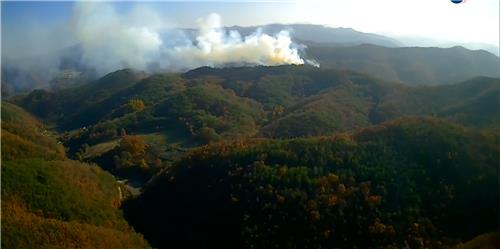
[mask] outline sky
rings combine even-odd
[[[118,13],[127,13],[138,6],[151,10],[158,14],[161,24],[166,27],[196,27],[197,20],[214,12],[220,14],[224,26],[238,25],[243,26],[259,25],[273,23],[304,23],[319,24],[335,27],[349,27],[359,31],[376,33],[403,39],[405,38],[420,39],[428,38],[437,42],[458,43],[480,43],[499,46],[499,0],[468,0],[464,3],[454,4],[449,0],[334,0],[316,1],[312,0],[278,1],[229,1],[194,1],[174,2],[170,1],[140,2],[110,2]],[[59,34],[66,33],[71,34],[71,24],[75,6],[75,2],[45,2],[41,1],[29,2],[9,2],[1,1],[2,52],[10,56],[26,56],[25,53],[43,53],[44,47],[36,52],[36,44],[52,44],[54,48],[71,45],[73,41],[71,35],[65,36]]]

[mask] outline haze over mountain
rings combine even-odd
[[[405,46],[431,47],[438,47],[447,48],[457,46],[461,46],[471,50],[484,50],[489,52],[497,56],[500,56],[500,48],[498,44],[490,44],[482,42],[460,42],[444,41],[440,41],[427,37],[421,37],[395,36],[395,39],[405,44]]]
[[[455,83],[478,76],[496,77],[500,76],[499,66],[500,58],[485,51],[473,51],[460,47],[446,49],[442,48],[398,48],[398,41],[386,37],[358,32],[352,29],[343,29],[329,28],[317,25],[279,25],[275,24],[256,27],[234,27],[226,28],[231,35],[232,30],[238,31],[248,42],[252,39],[250,35],[257,30],[263,34],[269,34],[268,38],[282,31],[289,32],[291,40],[286,42],[295,46],[291,60],[282,63],[307,63],[324,67],[355,70],[373,75],[382,79],[410,84],[435,85]],[[81,83],[94,79],[99,75],[94,65],[86,63],[83,45],[77,45],[43,56],[26,58],[13,61],[7,61],[2,65],[3,77],[2,93],[7,96],[15,92],[47,87],[58,88],[63,87],[68,84]],[[192,66],[181,63],[173,67],[165,67],[153,62],[146,70],[151,72],[184,70],[196,65],[215,65],[211,62],[198,58]],[[233,61],[220,60],[214,64],[219,66],[256,65],[264,63],[241,57]],[[182,31],[186,39],[196,43],[196,30],[190,29]],[[48,57],[57,58],[58,66],[53,68],[49,65],[42,63]],[[30,67],[28,71],[15,65],[27,65],[35,64],[40,66]],[[169,31],[160,35],[168,37],[173,31]],[[219,60],[212,56],[212,60]],[[258,54],[253,55],[257,58]]]
[[[223,27],[221,16],[214,13],[198,17],[195,29],[185,29],[172,25],[168,25],[159,11],[140,5],[133,7],[128,11],[123,12],[117,5],[104,3],[76,3],[69,13],[68,24],[43,28],[19,30],[8,30],[13,35],[4,37],[2,59],[3,84],[2,91],[4,95],[36,88],[84,82],[113,71],[125,68],[130,68],[152,72],[165,71],[185,71],[201,66],[281,65],[286,64],[305,64],[335,66],[370,73],[387,80],[398,81],[411,84],[441,84],[458,82],[477,76],[498,76],[498,58],[459,50],[452,60],[438,54],[431,56],[436,50],[421,49],[421,53],[403,53],[401,58],[409,61],[400,66],[398,58],[385,58],[393,53],[400,54],[400,50],[367,51],[361,48],[364,58],[354,62],[358,45],[371,44],[388,47],[400,47],[406,44],[392,38],[370,33],[359,32],[350,28],[333,28],[321,25],[303,24],[275,24],[243,27],[239,26]],[[338,49],[334,51],[309,52],[311,48],[319,46],[323,49],[341,46],[355,46],[350,50],[346,48],[340,58],[325,58],[324,54],[337,55]],[[453,75],[446,66],[456,64],[461,74]],[[38,41],[35,46],[24,43],[31,40]],[[443,69],[443,76],[437,76]],[[47,33],[42,37],[35,35]],[[434,60],[438,56],[444,58]]]
[[[460,82],[477,76],[500,77],[500,58],[490,53],[483,50],[469,50],[462,47],[442,48],[432,48],[410,47],[390,48],[367,44],[356,46],[338,46],[322,43],[309,43],[307,49],[306,58],[314,58],[324,67],[342,69],[347,69],[366,73],[385,80],[399,82],[411,85],[440,85]]]
[[[260,29],[265,33],[276,33],[282,30],[290,30],[291,36],[295,40],[300,41],[320,43],[327,43],[341,45],[350,45],[373,44],[388,47],[402,47],[404,44],[392,38],[380,35],[360,32],[350,28],[334,28],[321,25],[305,24],[291,24],[287,25],[283,24],[270,24],[268,25],[245,27],[236,26],[228,27],[231,31],[233,29],[238,31],[243,35],[248,35],[256,29]]]

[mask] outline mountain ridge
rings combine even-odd
[[[492,54],[465,49],[453,48],[435,48],[429,47],[405,48],[390,38],[369,33],[362,33],[349,28],[331,28],[319,25],[296,24],[297,30],[291,34],[295,43],[304,45],[298,47],[299,53],[305,60],[314,60],[324,67],[344,68],[371,74],[386,80],[402,82],[408,84],[428,84],[432,85],[456,83],[477,76],[500,76],[498,69],[500,59]],[[38,88],[62,88],[76,84],[90,82],[98,78],[96,68],[88,68],[82,61],[83,48],[78,44],[41,57],[26,58],[24,62],[9,63],[7,60],[2,66],[2,96],[8,96]],[[268,26],[268,33],[274,34],[282,29],[286,29],[286,25],[277,24]],[[192,29],[185,29],[188,39],[195,43],[196,30]],[[255,31],[254,27],[238,27],[243,35],[249,34]],[[150,71],[154,73],[163,70],[151,64]],[[308,27],[313,28],[312,34],[307,33]],[[56,68],[49,68],[53,63]],[[456,68],[448,66],[456,64]],[[43,63],[48,60],[52,63]]]

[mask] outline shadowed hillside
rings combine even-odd
[[[265,139],[214,144],[202,147],[189,153],[173,167],[157,176],[145,189],[144,193],[128,205],[127,216],[138,230],[142,232],[154,246],[162,248],[386,248],[448,248],[462,240],[467,240],[478,234],[498,229],[498,180],[497,156],[500,151],[494,134],[472,130],[431,118],[406,118],[370,127],[351,133],[345,133],[330,137],[284,140],[269,140]]]

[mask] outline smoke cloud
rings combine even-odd
[[[171,60],[166,61],[182,61],[188,66],[193,67],[205,65],[216,66],[227,64],[236,64],[240,63],[266,65],[299,64],[304,64],[304,60],[300,57],[297,46],[293,44],[288,31],[282,31],[272,36],[263,33],[259,30],[248,36],[243,37],[236,31],[232,31],[226,32],[222,27],[220,15],[213,13],[208,16],[198,20],[199,29],[199,33],[194,44],[166,49],[165,53]]]
[[[180,70],[203,66],[245,65],[249,64],[262,65],[305,64],[299,53],[300,46],[293,43],[287,30],[273,35],[264,34],[259,29],[249,36],[243,37],[235,30],[227,31],[223,28],[221,18],[218,14],[213,13],[197,21],[198,27],[196,36],[192,39],[181,30],[175,32],[162,21],[161,14],[144,8],[137,8],[127,15],[117,13],[112,5],[92,2],[84,2],[76,5],[73,21],[73,30],[77,43],[82,45],[83,51],[82,61],[86,64],[92,66],[102,72],[128,67],[145,70],[154,67],[169,70]]]
[[[109,4],[90,2],[81,2],[76,5],[71,25],[73,33],[77,43],[82,47],[82,62],[86,65],[96,68],[99,72],[104,73],[126,67],[130,67],[136,69],[146,69],[146,65],[157,59],[162,45],[162,41],[158,33],[159,23],[155,17],[156,13],[150,13],[143,9],[136,9],[127,15],[121,15]],[[139,23],[134,16],[141,16],[150,23]]]
[[[234,30],[226,30],[223,26],[221,16],[215,13],[198,19],[196,29],[183,29],[176,27],[172,20],[158,11],[139,4],[127,11],[118,11],[112,3],[94,2],[76,2],[69,22],[55,25],[31,25],[19,30],[16,26],[7,27],[2,38],[2,71],[7,72],[1,80],[21,89],[33,89],[33,78],[37,78],[36,88],[49,84],[50,80],[63,74],[67,74],[68,70],[92,72],[93,77],[121,69],[128,68],[153,72],[160,71],[183,71],[202,66],[219,66],[305,64],[316,65],[314,61],[301,59],[300,53],[305,46],[293,42],[288,31],[283,31],[267,35],[258,29],[246,37]]]

